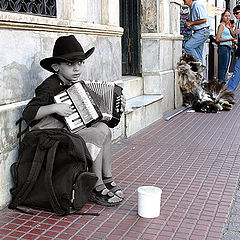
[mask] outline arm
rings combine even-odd
[[[229,28],[231,34],[233,37],[234,38],[238,37],[237,36],[236,32],[234,31],[232,27]]]
[[[198,25],[206,22],[208,20],[206,19],[199,19],[201,20],[190,21],[185,23],[186,26],[188,27],[194,25]]]
[[[62,116],[66,117],[71,115],[73,112],[73,111],[70,105],[65,103],[57,103],[53,104],[42,106],[39,108],[35,116],[34,120],[39,120],[47,116],[51,115],[55,113],[61,116]]]

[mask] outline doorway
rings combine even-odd
[[[141,36],[140,13],[141,0],[120,0],[120,26],[124,28],[124,32],[122,38],[122,75],[141,75],[141,49],[140,40]]]

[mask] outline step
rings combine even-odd
[[[125,117],[125,136],[128,137],[142,129],[146,127],[163,116],[163,112],[162,109],[161,104],[163,97],[163,95],[159,94],[157,95],[143,95],[132,98],[128,100],[127,100],[126,104]]]
[[[124,85],[124,89],[123,91],[124,95],[127,100],[135,97],[141,95],[143,95],[143,78],[138,76],[122,76],[122,80]]]

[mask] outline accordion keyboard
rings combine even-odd
[[[77,109],[80,113],[85,124],[86,125],[92,121],[97,119],[99,116],[95,109],[90,100],[91,98],[89,94],[85,90],[80,82],[77,83],[73,85],[75,86],[70,88],[67,91],[69,95],[70,95],[73,102]]]
[[[79,114],[73,104],[73,103],[67,93],[68,92],[62,92],[54,97],[56,103],[65,103],[70,105],[73,110],[73,114],[67,117],[65,117],[65,120],[70,130],[73,131],[77,129],[85,127],[84,126],[84,124]]]

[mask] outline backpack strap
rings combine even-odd
[[[29,123],[23,131],[22,130],[22,122],[24,121],[23,117],[20,117],[16,122],[15,124],[19,126],[19,130],[17,136],[17,137],[19,140],[19,145],[21,144],[22,140],[22,135],[29,131],[30,124],[29,126]]]
[[[62,215],[60,216],[66,215],[66,213],[61,207],[57,198],[53,187],[52,178],[53,166],[55,158],[57,148],[59,144],[59,141],[56,141],[53,145],[48,151],[46,163],[45,183],[49,197],[49,200],[53,209],[56,213],[58,215]]]
[[[38,177],[41,170],[44,159],[45,154],[46,150],[45,151],[41,149],[40,150],[40,145],[38,144],[36,149],[32,164],[29,174],[24,184],[20,190],[16,195],[12,201],[10,203],[8,207],[11,209],[16,209],[16,207],[20,205],[26,198],[32,189]]]

